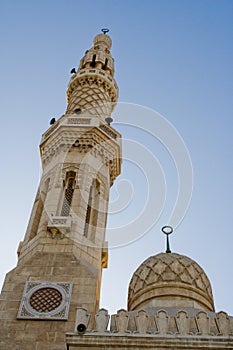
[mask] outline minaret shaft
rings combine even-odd
[[[0,339],[4,339],[4,349],[15,349],[17,345],[21,349],[48,349],[65,350],[65,332],[74,331],[76,308],[81,306],[87,308],[91,315],[90,327],[93,326],[94,316],[99,306],[102,269],[107,267],[107,244],[105,236],[109,194],[110,188],[121,169],[121,135],[104,120],[110,115],[117,100],[117,87],[113,77],[113,60],[110,54],[111,40],[107,35],[101,34],[95,37],[93,47],[85,55],[77,72],[72,76],[67,93],[68,105],[66,114],[59,118],[42,136],[40,147],[43,172],[25,236],[18,249],[18,262],[16,268],[8,273],[2,289],[0,315],[2,326],[0,330]]]

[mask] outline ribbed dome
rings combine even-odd
[[[211,286],[208,278],[202,268],[193,260],[185,256],[174,253],[162,253],[150,257],[142,263],[134,273],[129,285],[128,298],[128,310],[135,310],[141,308],[157,306],[161,307],[194,307],[212,311],[214,311],[214,305]]]

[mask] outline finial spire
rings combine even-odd
[[[109,29],[107,28],[102,28],[101,31],[105,34],[109,32]]]
[[[169,241],[169,235],[173,232],[173,228],[170,226],[163,226],[161,230],[167,237],[166,242],[166,253],[171,253]]]

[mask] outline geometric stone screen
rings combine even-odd
[[[17,318],[20,319],[33,319],[66,320],[68,317],[69,306],[72,289],[72,282],[49,282],[31,281],[27,281],[25,285],[24,291],[19,310]]]
[[[32,294],[29,300],[30,306],[35,310],[39,312],[46,313],[55,309],[62,304],[62,294],[57,290],[58,289],[45,287],[37,290]]]

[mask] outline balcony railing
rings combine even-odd
[[[70,232],[71,228],[72,220],[71,216],[55,216],[51,215],[47,226],[48,230],[51,234],[52,238],[61,237],[59,238],[64,238],[65,235]]]

